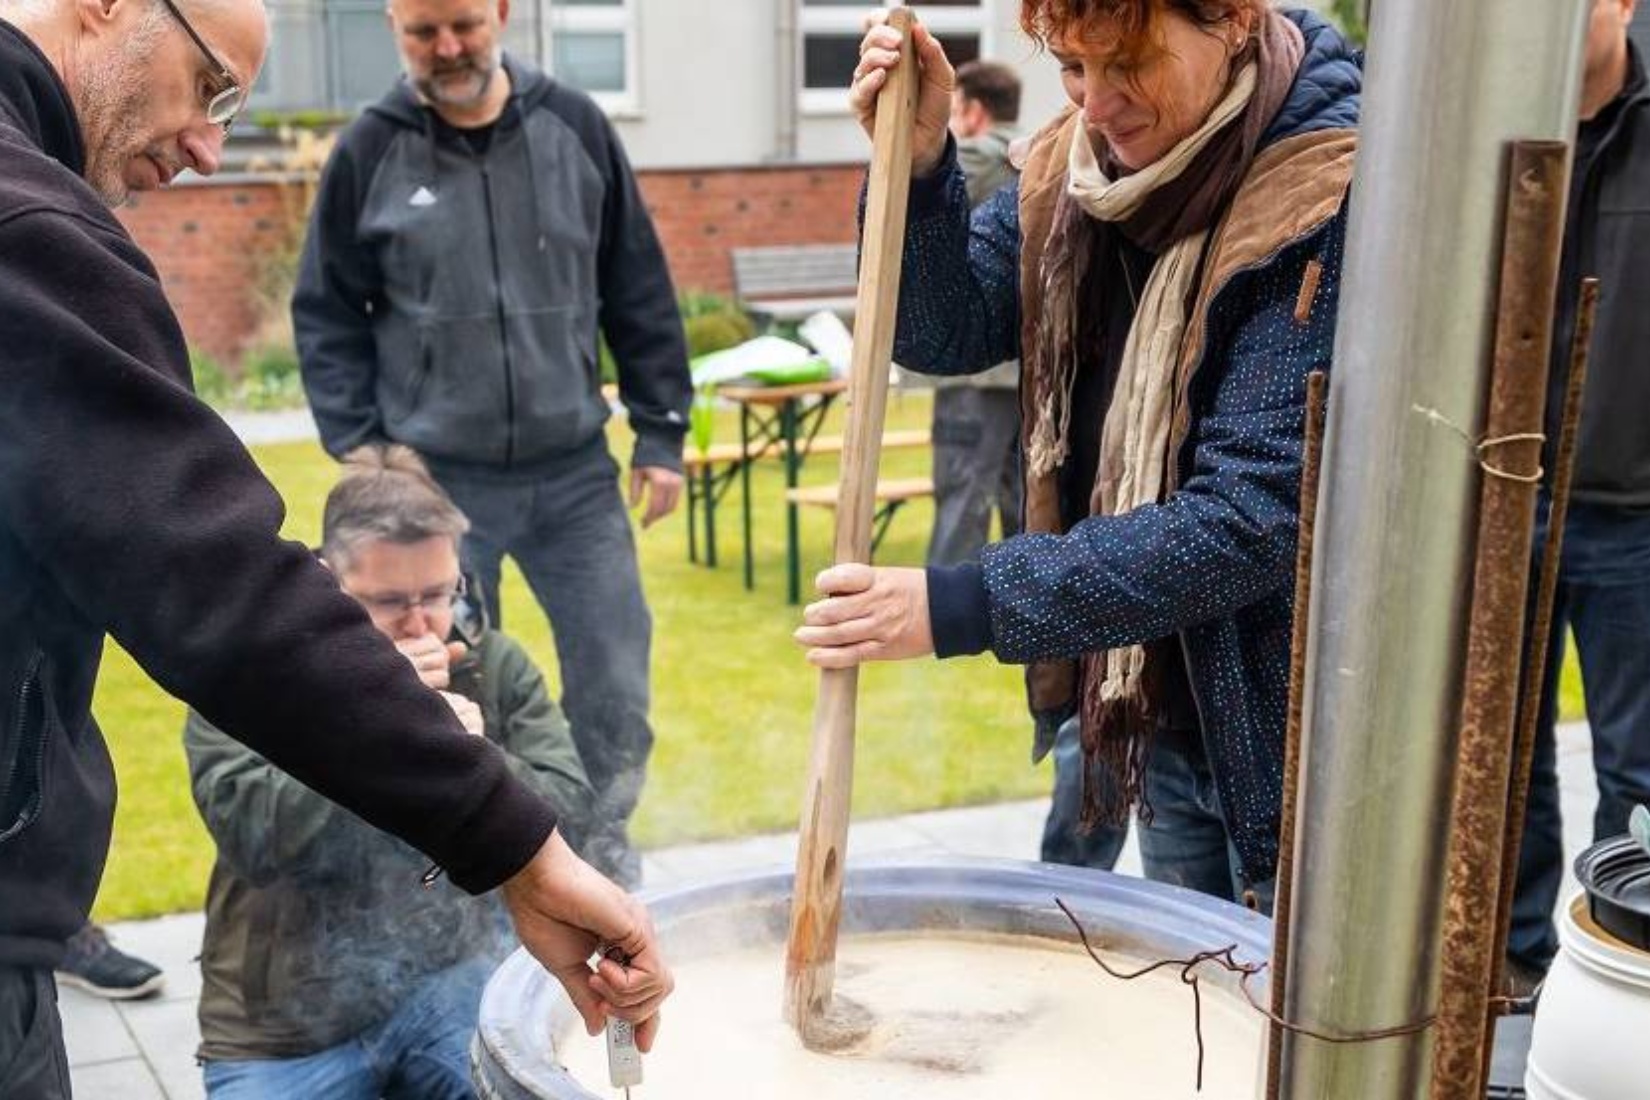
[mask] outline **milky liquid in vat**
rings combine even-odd
[[[672,961],[677,981],[655,1048],[644,1060],[645,1084],[632,1091],[636,1100],[762,1097],[832,1100],[942,1097],[946,1100],[1081,1097],[1220,1100],[1255,1100],[1264,1052],[1263,1019],[1233,994],[1203,982],[1204,1089],[1195,1091],[1196,1048],[1192,995],[1172,967],[1129,983],[1106,976],[1082,951],[1015,938],[928,936],[847,937],[839,944],[835,994],[869,1010],[877,1022],[865,1040],[842,1054],[809,1053],[782,1019],[783,945]],[[620,1095],[608,1087],[603,1039],[588,1039],[580,1025],[557,1039],[558,1056],[581,1085],[599,1096]],[[1138,966],[1107,954],[1114,968]]]

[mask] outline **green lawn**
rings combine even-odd
[[[721,566],[713,570],[687,563],[684,509],[638,537],[645,585],[655,621],[653,718],[658,740],[635,830],[644,847],[796,827],[804,782],[817,677],[789,638],[799,612],[785,604],[782,484],[776,463],[764,463],[754,479],[757,588],[747,593],[741,580],[737,485],[717,515]],[[855,817],[873,817],[917,809],[1034,796],[1048,790],[1048,772],[1028,765],[1029,734],[1018,670],[982,658],[873,667],[862,676],[854,799]],[[124,653],[111,644],[97,690],[96,713],[112,747],[121,781],[114,844],[96,912],[102,920],[152,915],[200,906],[213,847],[193,808],[180,741],[182,707],[152,685]],[[312,544],[319,536],[319,511],[335,467],[313,443],[256,447],[255,457],[289,503],[288,536]],[[502,591],[505,621],[556,680],[548,626],[521,578],[511,570]],[[884,563],[921,563],[933,512],[928,502],[914,502],[898,514],[877,559]],[[811,508],[802,515],[804,577],[829,564],[831,513]],[[926,427],[930,404],[916,396],[890,400],[890,426]],[[927,451],[890,451],[884,469],[894,477],[926,474]],[[804,472],[804,483],[834,481],[836,464],[823,458]],[[628,456],[630,432],[614,427],[615,452]],[[716,440],[737,438],[733,419],[724,416]],[[840,431],[840,412],[824,430]]]
[[[795,828],[805,776],[816,677],[789,638],[798,614],[783,602],[784,548],[778,464],[766,463],[754,479],[757,589],[745,592],[739,570],[737,486],[718,515],[722,567],[713,570],[687,563],[683,512],[639,536],[643,573],[655,619],[653,715],[658,741],[635,830],[643,846]],[[1048,789],[1048,772],[1028,766],[1029,724],[1024,713],[1019,670],[979,659],[872,666],[861,678],[854,802],[856,818],[1037,795]],[[116,759],[121,791],[112,852],[96,912],[100,919],[132,918],[199,907],[213,849],[192,805],[180,739],[182,707],[154,687],[125,654],[111,644],[97,690],[96,712]],[[332,463],[311,443],[255,448],[255,456],[290,505],[287,535],[310,544],[318,538],[320,504],[335,472]],[[507,624],[556,678],[547,624],[519,576],[511,571],[502,590]],[[916,502],[898,515],[877,559],[888,564],[921,562],[932,514],[928,502]],[[804,577],[828,563],[831,528],[829,512],[803,511]],[[931,406],[921,395],[891,399],[890,426],[925,427]],[[893,477],[926,474],[927,451],[894,451],[885,456],[884,471]],[[804,473],[805,484],[835,480],[836,464],[822,458]],[[1573,661],[1565,683],[1565,713],[1580,715]],[[615,452],[628,455],[628,429],[614,428]],[[736,430],[724,415],[717,440],[733,439]],[[839,412],[825,430],[841,430]]]

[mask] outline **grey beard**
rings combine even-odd
[[[499,51],[495,50],[493,56],[489,58],[484,69],[479,65],[470,67],[469,73],[476,81],[476,90],[466,95],[455,96],[443,89],[435,74],[431,74],[428,78],[415,80],[415,85],[421,95],[428,103],[460,108],[472,107],[484,100],[498,74],[501,62]]]

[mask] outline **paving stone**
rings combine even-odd
[[[134,1057],[95,1065],[71,1067],[71,1082],[75,1100],[171,1100],[159,1085],[142,1059]]]
[[[112,1003],[72,987],[60,985],[58,1003],[63,1023],[66,1049],[71,1068],[86,1064],[106,1063],[141,1056],[138,1046]]]
[[[158,1079],[168,1100],[199,1100],[204,1094],[194,1056],[199,1040],[195,999],[132,1003],[120,1005],[120,1011],[136,1039],[154,1077]]]

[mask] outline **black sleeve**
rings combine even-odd
[[[620,394],[636,437],[632,466],[660,466],[680,471],[691,391],[685,335],[666,259],[633,172],[616,133],[598,110],[593,124],[601,128],[598,163],[607,182],[598,266],[601,302],[599,322],[617,367]]]
[[[279,540],[284,506],[227,426],[189,391],[185,345],[151,265],[119,228],[83,217],[41,211],[0,225],[0,365],[6,393],[0,403],[0,517],[84,621],[111,634],[163,688],[298,779],[430,855],[462,886],[475,892],[495,886],[525,864],[555,825],[553,811],[511,776],[495,747],[464,733],[445,703],[417,680],[410,667],[302,545]]]
[[[384,433],[375,393],[377,361],[370,311],[381,296],[382,281],[375,256],[357,242],[357,227],[365,180],[361,180],[356,148],[346,140],[358,131],[351,129],[332,156],[322,176],[302,254],[291,309],[303,384],[324,447],[336,458],[363,444],[382,440]]]

